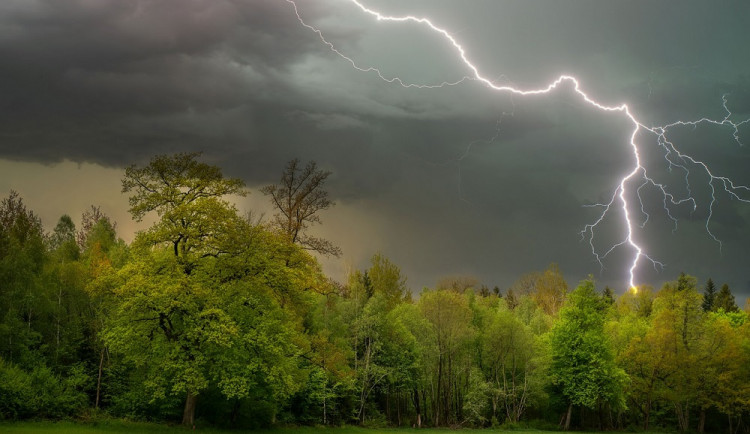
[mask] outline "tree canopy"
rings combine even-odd
[[[516,427],[522,424],[591,430],[657,429],[706,432],[743,431],[750,412],[750,324],[747,311],[740,311],[728,284],[717,291],[711,279],[699,290],[696,277],[683,273],[658,288],[598,288],[590,277],[570,292],[562,270],[554,264],[542,271],[525,273],[507,290],[465,275],[442,278],[435,287],[414,292],[400,266],[382,253],[374,253],[363,268],[353,267],[344,283],[327,278],[313,252],[320,252],[306,231],[332,203],[322,187],[330,173],[294,162],[287,165],[280,184],[264,190],[282,205],[274,222],[266,224],[241,216],[232,199],[247,193],[242,180],[228,178],[196,154],[158,155],[143,166],[128,166],[122,179],[133,219],[155,218],[130,244],[117,237],[117,224],[97,205],[82,211],[80,222],[65,214],[46,228],[15,191],[0,202],[0,420],[108,416],[203,425],[256,428],[278,424],[342,426]]]

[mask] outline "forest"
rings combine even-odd
[[[117,225],[97,205],[83,211],[79,222],[64,214],[50,232],[13,190],[0,202],[0,420],[92,418],[103,414],[111,417],[174,423],[253,428],[286,425],[394,427],[507,427],[532,426],[566,429],[619,430],[659,429],[706,432],[750,432],[750,325],[747,305],[741,311],[729,287],[683,273],[661,287],[598,288],[592,276],[570,287],[554,263],[545,270],[522,274],[510,288],[491,287],[467,276],[443,276],[434,287],[412,291],[398,265],[374,251],[368,268],[352,271],[344,283],[326,277],[315,255],[341,255],[337,246],[310,233],[333,204],[324,186],[329,172],[293,159],[281,172],[280,182],[261,189],[278,212],[269,220],[241,214],[228,198],[249,192],[241,180],[224,176],[220,168],[201,162],[199,153],[154,156],[147,165],[126,168],[121,182],[134,220],[153,218],[155,222],[127,244],[117,235]]]

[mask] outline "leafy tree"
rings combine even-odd
[[[512,285],[509,291],[513,289],[513,294],[517,297],[528,295],[549,315],[556,315],[563,304],[568,290],[568,286],[557,264],[553,263],[543,272],[537,272],[525,274]]]
[[[89,298],[83,289],[88,281],[84,265],[80,260],[81,253],[75,239],[76,233],[74,223],[68,215],[62,215],[49,239],[50,254],[45,264],[43,276],[45,282],[43,295],[47,300],[49,310],[48,326],[43,333],[51,366],[56,367],[66,366],[80,361],[82,349],[87,346],[86,337],[93,314],[89,308]]]
[[[460,420],[461,407],[456,404],[462,400],[463,389],[460,384],[465,384],[458,372],[467,373],[464,368],[467,364],[466,355],[470,342],[474,339],[475,331],[471,324],[472,312],[466,297],[453,291],[436,290],[423,292],[419,299],[418,305],[424,317],[432,326],[433,332],[431,346],[434,352],[428,354],[431,373],[435,387],[431,390],[435,425],[447,425]]]
[[[106,221],[112,229],[112,231],[116,231],[116,222],[114,222],[100,209],[102,207],[91,205],[90,208],[83,212],[81,218],[81,223],[79,231],[76,232],[76,241],[80,249],[83,250],[87,248],[88,242],[88,237],[93,227],[101,221]]]
[[[504,419],[514,423],[520,420],[528,405],[543,394],[545,367],[543,346],[541,339],[533,334],[531,327],[519,319],[502,301],[481,330],[481,364],[485,369],[487,379],[491,385],[492,417],[497,417],[500,410],[504,413]]]
[[[625,370],[630,379],[625,388],[629,408],[640,413],[633,414],[634,417],[650,415],[650,406],[653,401],[653,397],[649,374],[652,360],[640,360],[650,356],[644,355],[643,340],[650,326],[649,319],[641,314],[637,309],[633,309],[632,299],[633,291],[629,291],[618,298],[613,308],[608,310],[605,331],[610,340],[617,364]]]
[[[404,302],[393,309],[389,314],[388,321],[401,336],[401,341],[408,350],[409,364],[399,368],[401,383],[399,388],[404,395],[410,396],[414,412],[413,426],[421,427],[429,412],[428,398],[426,392],[432,385],[433,374],[431,361],[436,353],[434,338],[434,330],[431,323],[424,317],[418,306],[408,302]]]
[[[7,419],[14,420],[28,418],[65,418],[77,415],[85,409],[87,402],[87,398],[82,386],[88,382],[81,365],[75,366],[67,377],[62,378],[43,365],[39,365],[32,367],[27,371],[0,358],[0,420]]]
[[[726,312],[738,312],[739,308],[736,303],[735,298],[730,289],[728,284],[724,283],[716,296],[714,304],[714,310],[722,309]]]
[[[360,424],[364,424],[367,418],[368,400],[375,389],[386,382],[389,372],[389,366],[381,360],[383,356],[385,341],[384,337],[385,317],[388,308],[386,300],[383,294],[373,294],[366,302],[353,325],[355,329],[354,337],[355,365],[358,385],[357,389],[358,401],[357,418]]]
[[[556,315],[564,303],[568,290],[568,286],[557,264],[552,263],[540,276],[536,284],[536,290],[531,294],[535,301],[548,315]]]
[[[702,307],[704,312],[709,312],[714,310],[714,306],[716,297],[716,289],[714,283],[710,277],[706,282],[704,291]]]
[[[276,228],[286,235],[290,240],[306,249],[325,255],[341,256],[341,249],[334,245],[330,241],[312,236],[306,233],[311,225],[322,223],[319,213],[335,205],[328,197],[328,192],[322,188],[331,172],[318,169],[314,160],[302,168],[298,159],[293,159],[288,163],[283,172],[279,183],[266,186],[261,189],[264,194],[270,196],[279,213],[275,215],[274,224]]]
[[[366,271],[363,278],[372,289],[372,292],[376,294],[382,294],[388,305],[389,309],[394,307],[408,297],[409,293],[406,284],[406,279],[402,274],[399,267],[393,263],[387,258],[381,254],[375,254],[371,259],[371,265],[370,269]]]
[[[242,398],[266,388],[271,398],[290,394],[296,384],[291,375],[298,352],[291,338],[293,332],[285,313],[269,299],[273,287],[295,286],[287,268],[265,255],[278,249],[264,244],[270,238],[261,236],[262,229],[253,227],[238,216],[235,208],[223,198],[229,194],[245,195],[242,180],[224,178],[218,168],[196,161],[197,154],[177,154],[173,156],[157,156],[145,167],[128,166],[123,181],[123,192],[132,192],[130,213],[139,221],[149,212],[156,212],[160,218],[151,228],[138,234],[134,243],[139,249],[138,256],[117,273],[113,287],[119,302],[105,333],[107,343],[137,365],[148,370],[147,384],[155,398],[178,393],[186,395],[182,423],[193,425],[197,395],[212,383],[228,398]],[[299,271],[315,274],[314,268]]]
[[[696,281],[694,277],[687,275],[683,272],[681,272],[677,280],[676,285],[676,290],[678,291],[691,290],[695,289]]]
[[[288,317],[258,281],[238,280],[223,283],[210,274],[210,269],[196,268],[190,276],[186,274],[175,256],[169,250],[143,251],[117,274],[114,292],[120,301],[107,324],[104,337],[109,346],[147,373],[145,385],[155,400],[175,394],[186,395],[183,424],[192,425],[198,395],[212,385],[228,398],[245,398],[261,392],[265,400],[279,400],[296,390],[298,382],[294,377],[295,363],[300,351],[293,342],[294,328]]]
[[[471,368],[468,377],[468,383],[467,392],[464,399],[462,409],[468,421],[476,426],[480,426],[487,422],[487,417],[486,417],[489,398],[491,395],[491,387],[489,383],[485,381],[483,373],[477,368]]]
[[[698,373],[698,402],[700,410],[700,416],[698,428],[699,432],[705,432],[706,412],[709,408],[714,407],[727,416],[731,424],[735,418],[739,419],[750,402],[750,385],[746,376],[747,372],[744,368],[750,361],[747,353],[742,351],[742,322],[738,323],[733,317],[739,313],[719,312],[708,314],[705,325],[706,331],[699,342],[696,351],[699,357],[700,369]]]
[[[648,286],[640,286],[635,289],[631,289],[627,291],[618,298],[616,304],[617,309],[620,315],[623,315],[632,313],[644,318],[648,318],[651,314],[653,310],[654,295],[652,287]]]
[[[646,338],[646,348],[644,348],[644,357],[652,357],[654,362],[642,361],[648,366],[652,363],[659,363],[660,371],[655,377],[654,387],[658,398],[667,401],[674,408],[680,430],[687,431],[690,427],[690,408],[699,397],[703,354],[700,350],[702,341],[705,336],[701,295],[697,291],[694,277],[683,274],[674,282],[667,282],[657,295],[653,303],[652,326]]]
[[[66,214],[61,216],[50,238],[50,250],[59,250],[64,249],[65,251],[64,255],[68,257],[71,260],[76,260],[79,252],[75,240],[75,225],[69,215]]]
[[[594,289],[594,283],[590,280],[582,282],[570,295],[568,301],[560,312],[560,316],[550,333],[551,359],[550,373],[554,382],[569,403],[563,429],[569,430],[573,405],[594,408],[599,404],[606,403],[617,408],[625,408],[625,399],[623,389],[627,381],[627,376],[623,370],[616,366],[611,347],[604,332],[604,316],[601,299]]]
[[[37,328],[46,324],[40,321],[49,310],[49,303],[44,295],[42,274],[46,258],[46,252],[41,221],[33,212],[27,209],[21,197],[15,191],[11,191],[8,197],[0,201],[0,281],[2,285],[0,292],[0,356],[11,363],[32,364],[35,360],[34,350],[41,342],[42,336]]]
[[[300,404],[309,408],[303,420],[310,418],[311,422],[320,422],[324,425],[347,422],[349,414],[346,414],[346,404],[341,399],[354,388],[353,380],[356,373],[348,363],[353,357],[350,345],[350,324],[346,322],[345,310],[349,307],[351,301],[341,297],[339,293],[334,292],[319,296],[308,320],[310,347],[305,358],[312,366],[307,388],[298,393]]]
[[[44,291],[41,295],[46,298],[48,315],[45,321],[47,327],[42,331],[48,356],[52,367],[58,367],[67,366],[80,361],[87,356],[84,351],[92,342],[87,340],[94,315],[90,308],[90,300],[84,289],[88,280],[85,265],[78,260],[79,252],[74,237],[74,233],[70,231],[70,237],[61,243],[51,256],[45,265],[43,276],[44,282]]]
[[[227,195],[245,196],[244,184],[240,179],[225,179],[219,168],[198,162],[199,153],[184,153],[171,156],[160,155],[153,158],[147,166],[139,168],[134,165],[127,168],[122,183],[124,193],[132,193],[129,199],[131,216],[138,222],[149,212],[156,212],[159,218],[156,224],[139,235],[138,242],[147,245],[169,245],[188,274],[195,260],[209,256],[217,256],[226,252],[227,242],[239,218],[234,207],[222,198]]]
[[[385,411],[386,415],[392,414],[395,405],[397,414],[396,421],[400,426],[399,404],[412,395],[412,391],[419,383],[419,376],[423,363],[423,359],[418,342],[418,336],[412,328],[413,314],[417,312],[413,305],[401,304],[390,311],[386,316],[382,336],[383,340],[382,355],[379,362],[388,368],[385,387],[381,390],[386,396]]]

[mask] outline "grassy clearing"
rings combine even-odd
[[[57,422],[34,422],[0,423],[0,434],[95,434],[118,433],[141,434],[174,434],[192,432],[182,427],[159,424],[113,420],[93,423]],[[415,434],[448,434],[458,432],[468,434],[520,433],[527,434],[538,434],[549,433],[554,431],[545,431],[520,429],[509,431],[494,429],[484,429],[480,430],[468,429],[457,430],[445,429],[373,428],[347,427],[341,428],[320,428],[310,427],[288,428],[277,428],[269,430],[248,431],[244,430],[227,430],[212,428],[200,428],[196,431],[207,434],[221,434],[251,432],[257,434]],[[642,432],[638,434],[656,434],[654,433]],[[594,434],[593,430],[584,434]],[[577,434],[575,431],[568,434]]]

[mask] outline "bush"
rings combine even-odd
[[[78,414],[85,408],[88,402],[88,397],[82,390],[84,384],[88,383],[88,376],[85,375],[81,366],[74,366],[67,377],[61,378],[56,375],[46,366],[36,366],[29,373],[15,365],[6,362],[0,358],[0,419],[6,419],[15,420],[35,417],[52,418],[60,418]]]

